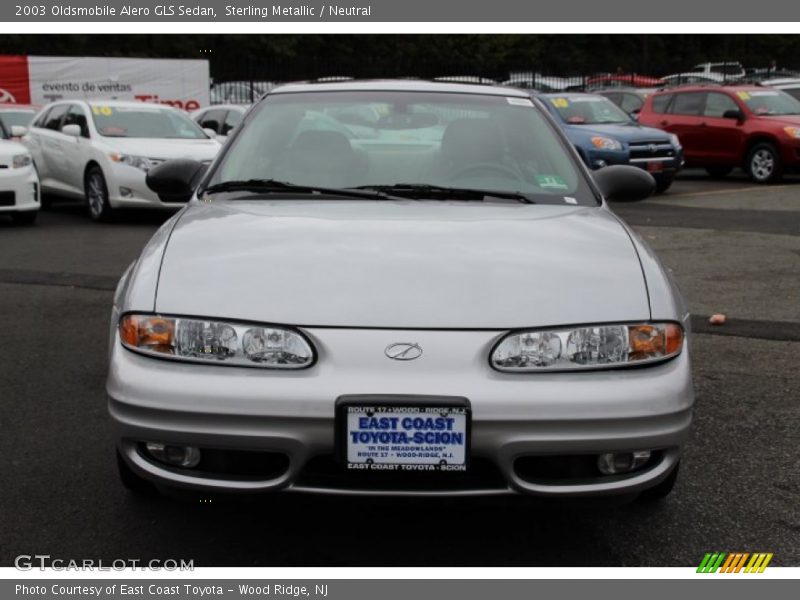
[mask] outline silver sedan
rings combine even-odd
[[[264,492],[281,490],[339,494],[459,495],[522,493],[555,496],[640,493],[649,498],[664,497],[673,487],[694,404],[688,340],[689,315],[677,288],[648,246],[611,211],[606,200],[639,201],[653,192],[653,177],[636,167],[608,167],[590,174],[537,99],[510,88],[404,81],[292,85],[273,89],[249,111],[211,168],[187,159],[168,161],[150,170],[146,183],[166,202],[187,202],[186,207],[163,225],[121,279],[115,295],[110,333],[109,412],[116,428],[118,462],[123,483],[134,491]]]

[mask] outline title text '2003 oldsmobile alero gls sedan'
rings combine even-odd
[[[653,178],[641,169],[619,165],[589,173],[539,101],[507,88],[403,81],[292,85],[270,91],[246,116],[209,170],[192,160],[168,161],[150,170],[147,183],[164,201],[189,203],[162,227],[123,276],[114,299],[107,388],[122,480],[131,489],[259,492],[283,490],[362,494],[490,494],[514,492],[556,496],[642,492],[651,497],[665,496],[673,485],[693,406],[685,304],[653,252],[608,209],[606,199],[641,200],[653,192]]]

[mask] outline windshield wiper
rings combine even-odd
[[[248,180],[237,180],[221,182],[207,187],[200,192],[204,195],[227,192],[246,191],[262,193],[316,194],[331,195],[354,198],[382,200],[401,199],[392,197],[381,190],[369,190],[357,188],[338,188],[303,185],[272,179],[250,179]]]
[[[516,200],[523,203],[535,204],[534,200],[524,193],[517,191],[491,190],[442,186],[430,184],[412,183],[399,183],[390,185],[366,185],[355,188],[361,190],[371,190],[409,198],[429,198],[463,200],[483,200],[487,197]]]

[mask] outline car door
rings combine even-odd
[[[689,92],[680,92],[675,94],[668,108],[667,114],[662,115],[659,127],[678,136],[682,144],[687,162],[692,163],[701,163],[705,162],[703,137],[706,127],[703,123],[704,119],[703,112],[705,105],[706,92],[693,91]]]
[[[724,118],[724,114],[729,111],[742,111],[734,99],[724,92],[707,92],[706,99],[701,126],[704,127],[704,133],[698,141],[702,153],[708,162],[730,165],[740,164],[745,142],[745,135],[743,129],[743,120],[732,118]]]
[[[62,141],[65,136],[60,132],[61,124],[69,106],[63,103],[54,105],[48,112],[41,127],[37,131],[37,136],[39,140],[44,168],[44,175],[52,186],[59,188],[64,188],[63,176],[66,171]]]
[[[66,169],[62,179],[66,185],[74,189],[75,193],[83,193],[83,178],[86,165],[89,157],[91,145],[86,109],[78,103],[69,104],[68,110],[63,119],[61,127],[71,124],[78,125],[82,131],[80,137],[64,136],[62,143],[64,150],[63,164]]]

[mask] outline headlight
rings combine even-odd
[[[168,316],[127,314],[119,320],[119,334],[123,345],[131,350],[148,355],[186,361],[279,369],[299,369],[311,366],[316,358],[311,345],[302,334],[291,329],[275,326]]]
[[[21,168],[29,166],[32,164],[32,160],[31,155],[27,154],[19,154],[13,156],[12,164],[13,168]]]
[[[125,164],[132,167],[137,168],[147,173],[152,166],[153,166],[149,158],[141,156],[131,155],[116,153],[111,153],[110,156],[111,160],[115,162]]]
[[[674,134],[669,134],[669,138],[671,142],[674,146],[679,148],[681,147],[681,143],[678,136]]]
[[[597,149],[612,150],[622,150],[622,145],[619,141],[609,138],[596,136],[591,138],[591,142]]]
[[[796,138],[800,138],[800,127],[793,127],[789,126],[791,127],[785,127],[784,130],[790,137]]]
[[[493,367],[501,371],[518,372],[534,372],[595,369],[637,365],[661,361],[678,355],[682,348],[684,336],[682,327],[676,323],[642,323],[634,324],[594,325],[571,328],[514,332],[506,336],[495,346],[490,359]]]

